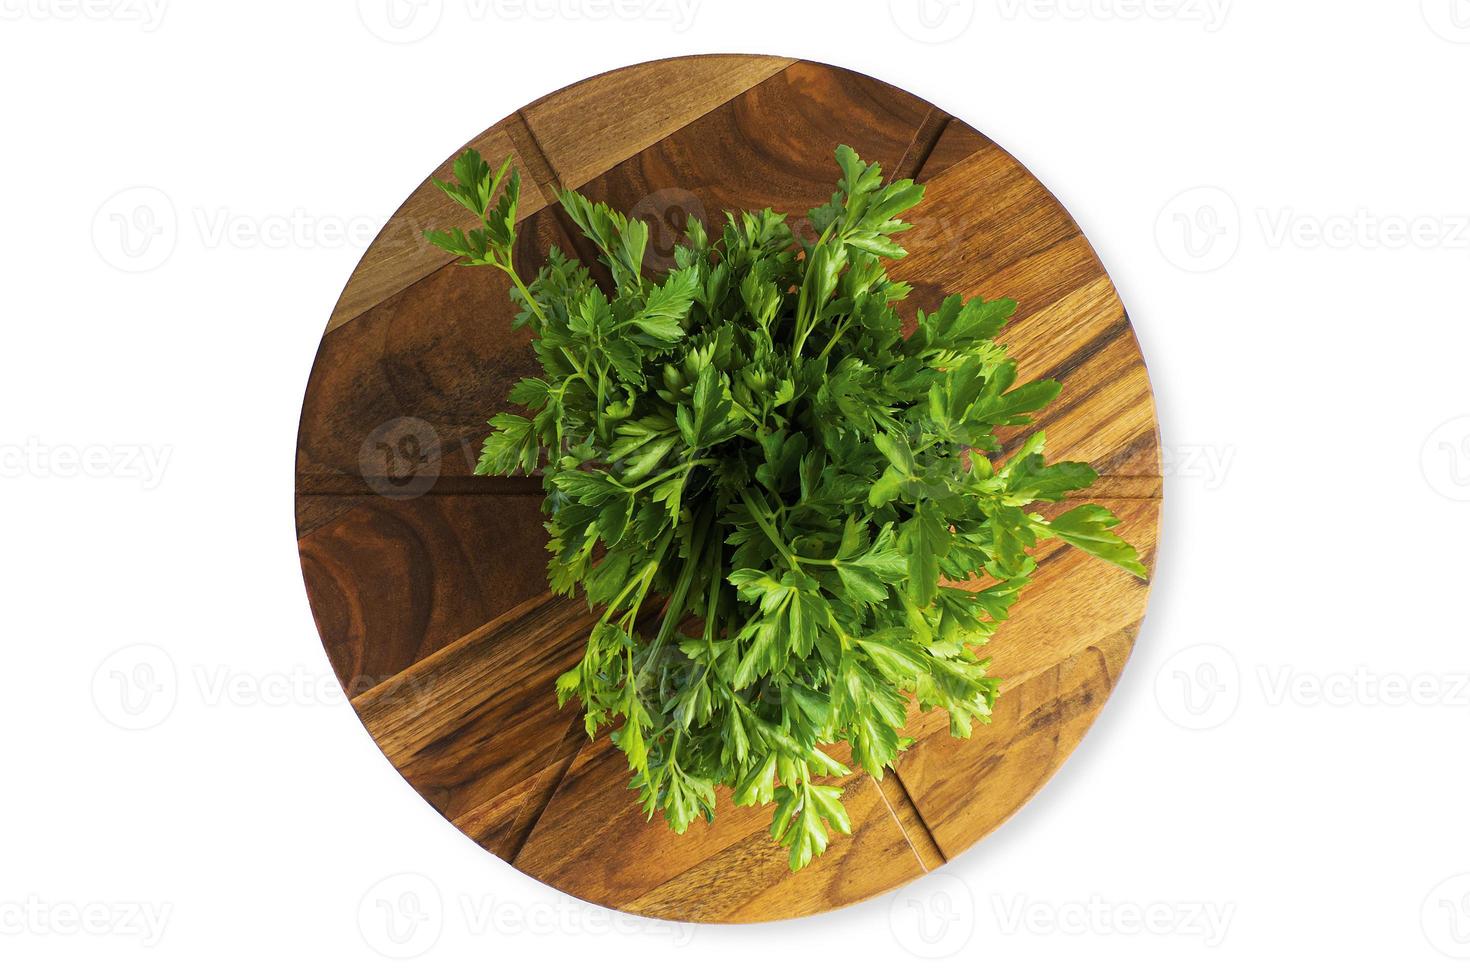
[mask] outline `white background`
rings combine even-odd
[[[856,975],[949,966],[965,976],[1231,977],[1344,967],[1418,977],[1463,976],[1470,956],[1470,702],[1465,555],[1470,542],[1470,345],[1465,286],[1470,268],[1470,2],[1343,3],[1338,0],[943,0],[880,2],[581,1],[399,0],[350,3],[0,0],[2,354],[0,361],[5,671],[0,697],[5,790],[0,819],[0,971],[9,976],[242,977],[324,970],[359,976],[517,976],[543,970],[743,977],[834,968]],[[1037,800],[981,845],[907,892],[815,919],[764,927],[676,929],[571,902],[511,870],[450,827],[394,773],[337,694],[301,588],[291,514],[293,451],[301,394],[327,314],[371,235],[427,171],[486,125],[540,95],[597,72],[657,57],[718,50],[788,54],[858,68],[941,105],[1010,148],[1068,205],[1117,281],[1148,357],[1169,456],[1164,540],[1148,619],[1123,682],[1089,738]]]

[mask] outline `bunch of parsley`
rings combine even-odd
[[[1058,538],[1143,577],[1136,551],[1111,531],[1119,521],[1103,507],[1082,505],[1048,521],[1027,507],[1091,485],[1097,474],[1081,462],[1044,463],[1040,433],[1000,463],[996,427],[1026,425],[1061,389],[1049,379],[1016,385],[1016,363],[995,339],[1015,309],[1013,301],[948,298],[906,335],[896,305],[910,290],[887,276],[882,260],[906,255],[892,236],[911,227],[897,217],[921,199],[924,188],[906,179],[884,184],[879,170],[842,145],[837,194],[809,214],[815,240],[801,240],[777,212],[729,214],[717,239],[693,218],[667,275],[645,275],[648,226],[569,190],[559,200],[611,272],[610,296],[581,264],[553,248],[535,279],[525,283],[512,265],[520,180],[507,161],[495,173],[474,150],[464,152],[441,189],[477,217],[473,228],[427,233],[429,241],[474,265],[493,266],[508,276],[544,374],[519,381],[510,396],[527,414],[497,414],[477,470],[482,474],[544,473],[554,591],[583,594],[601,614],[580,664],[557,681],[558,700],[581,699],[589,737],[607,724],[630,766],[644,808],[681,833],[698,816],[713,820],[718,785],[740,805],[775,804],[771,832],[799,870],[850,826],[838,786],[822,780],[850,771],[824,748],[846,741],[853,763],[879,779],[901,750],[909,698],[948,713],[951,734],[964,738],[991,714],[998,684],[971,650],[992,636],[1036,566],[1028,552],[1043,538]]]

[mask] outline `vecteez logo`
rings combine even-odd
[[[172,255],[178,241],[178,217],[173,202],[165,192],[152,186],[134,186],[117,192],[101,204],[94,215],[92,226],[92,238],[99,255],[111,266],[125,272],[146,272],[158,268]]]
[[[889,913],[890,930],[898,944],[912,955],[925,959],[949,958],[963,950],[974,934],[977,916],[974,894],[965,880],[950,872],[934,871],[913,882],[898,892],[891,901]]]
[[[668,23],[678,34],[687,30],[695,20],[700,0],[459,0],[449,12],[474,23],[485,21],[581,21],[604,22],[611,20]],[[390,43],[407,44],[422,40],[438,29],[445,17],[445,0],[358,0],[358,17],[372,35]]]
[[[166,651],[149,644],[136,644],[116,650],[102,661],[94,673],[92,683],[92,695],[95,706],[104,719],[124,730],[139,731],[156,727],[169,717],[177,703],[179,688],[178,673],[174,661]]]
[[[1453,876],[1441,882],[1427,894],[1421,907],[1421,923],[1426,939],[1439,952],[1453,959],[1470,959],[1470,873]]]
[[[382,879],[366,892],[359,903],[358,916],[359,931],[367,945],[379,954],[392,959],[410,959],[426,953],[438,942],[444,926],[444,905],[442,895],[437,885],[424,875],[415,873],[399,873]]]
[[[1425,21],[1434,33],[1445,40],[1458,44],[1470,44],[1470,0],[1421,0],[1421,12]]]
[[[891,19],[903,34],[920,43],[938,44],[953,40],[967,31],[973,21],[976,9],[975,0],[890,0],[889,5]]]
[[[1183,728],[1194,730],[1205,730],[1217,727],[1230,719],[1238,708],[1241,697],[1241,676],[1238,662],[1231,652],[1216,644],[1198,644],[1178,651],[1166,660],[1155,677],[1155,696],[1162,712],[1171,721]]]
[[[155,31],[162,23],[169,0],[0,0],[0,20],[10,21],[113,22],[138,25],[144,33]]]
[[[368,31],[380,39],[390,43],[403,44],[416,42],[430,35],[438,27],[443,14],[443,0],[357,0],[359,18]]]
[[[998,9],[1003,19],[1010,20],[1020,19],[1078,21],[1170,21],[1201,26],[1206,33],[1214,33],[1224,26],[1229,14],[1232,0],[998,0]]]
[[[1229,193],[1218,187],[1202,186],[1183,191],[1168,202],[1158,214],[1155,228],[1156,242],[1161,253],[1172,264],[1186,272],[1210,272],[1223,267],[1234,257],[1241,241],[1241,219],[1238,205]]]
[[[1461,416],[1447,421],[1436,427],[1425,440],[1421,452],[1421,467],[1425,480],[1434,491],[1447,499],[1462,502],[1470,501],[1470,416]]]

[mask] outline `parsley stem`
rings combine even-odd
[[[673,592],[665,608],[658,632],[649,650],[649,663],[658,658],[683,611],[695,571],[699,563],[704,542],[713,515],[711,510],[706,510],[695,520],[692,530],[686,530],[685,541],[688,547],[688,553]]]
[[[758,525],[778,551],[791,566],[793,570],[800,570],[796,557],[786,547],[784,543],[777,534],[773,525],[769,524],[766,519],[769,514],[750,494],[747,489],[742,488],[740,492],[742,501]]]
[[[839,323],[828,342],[818,356],[819,360],[826,357],[851,321],[851,315],[848,315]]]
[[[609,475],[608,479],[629,493],[635,493],[664,480],[671,476],[684,472],[695,466],[714,462],[709,457],[701,457],[686,462],[649,478],[641,483],[632,487],[625,486]]]
[[[604,614],[601,619],[602,624],[607,622],[615,612],[620,604],[632,590],[636,586],[653,570],[657,568],[657,563],[652,561],[645,565],[638,575],[629,580],[617,596],[608,603]]]
[[[501,269],[511,278],[512,282],[525,300],[532,312],[544,327],[549,326],[549,322],[543,310],[531,294],[529,290],[514,268],[508,252],[507,252],[505,264],[496,263],[496,267]]]
[[[709,589],[705,605],[705,624],[704,635],[707,642],[714,641],[722,576],[723,543],[717,534],[710,549],[709,580]],[[706,675],[710,666],[706,665]]]
[[[606,375],[605,369],[599,367],[598,374],[598,381],[596,386],[597,410],[595,423],[600,436],[606,441],[606,417],[603,409],[605,397]]]

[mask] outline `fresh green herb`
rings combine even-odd
[[[512,264],[519,182],[508,161],[495,172],[471,149],[455,162],[455,180],[438,185],[479,219],[472,229],[429,232],[428,240],[473,265],[489,265],[507,274],[544,373],[518,382],[510,399],[527,413],[496,415],[477,473],[544,472],[551,586],[603,610],[580,664],[557,680],[558,700],[580,699],[589,737],[606,725],[627,759],[644,808],[682,833],[697,816],[713,819],[719,785],[740,805],[775,804],[770,832],[799,870],[851,827],[838,786],[822,780],[850,772],[824,748],[846,741],[853,762],[878,779],[902,749],[909,701],[946,711],[955,737],[989,720],[998,685],[972,651],[994,633],[1036,566],[1029,553],[1043,537],[1060,539],[1143,577],[1136,550],[1111,531],[1118,520],[1102,507],[1083,505],[1048,521],[1028,507],[1091,485],[1097,474],[1082,462],[1045,463],[1039,432],[1001,463],[996,428],[1027,425],[1061,390],[1054,380],[1016,384],[1017,366],[995,339],[1016,309],[1011,300],[950,297],[906,334],[896,306],[910,288],[887,277],[882,260],[906,255],[892,237],[910,227],[897,216],[920,201],[924,188],[906,179],[884,184],[879,170],[842,145],[837,193],[809,214],[815,240],[804,241],[772,210],[728,216],[717,239],[691,218],[672,270],[657,278],[644,274],[648,226],[569,190],[559,195],[566,212],[598,250],[613,289],[604,292],[586,267],[553,248],[536,278],[524,283]]]

